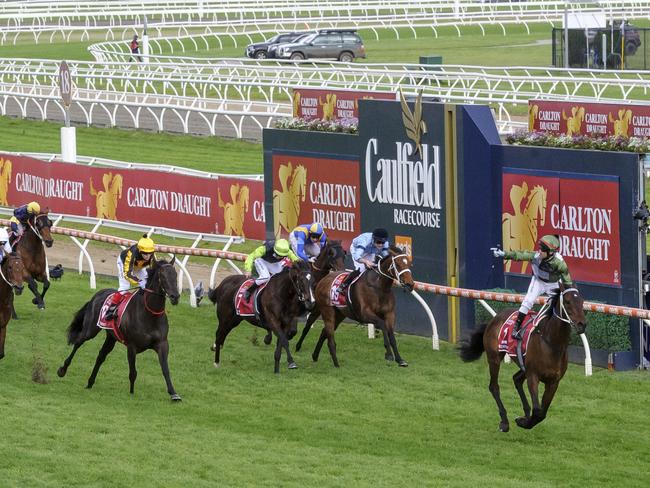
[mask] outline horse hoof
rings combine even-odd
[[[391,362],[394,361],[394,356],[392,355],[386,354],[385,357],[386,360]]]
[[[499,426],[500,433],[501,432],[509,432],[509,423],[507,422],[501,422]]]
[[[296,363],[294,362],[292,362],[288,364],[288,369],[297,369],[298,367]]]
[[[269,345],[271,344],[272,340],[272,336],[273,335],[269,334],[265,336],[263,340],[264,344]]]
[[[218,369],[220,365],[220,363],[215,362],[213,363],[214,367]]]
[[[216,349],[216,344],[213,343],[210,348],[210,349],[213,353]]]
[[[0,360],[4,358],[5,356],[5,354],[3,353],[1,354],[0,355]]]
[[[398,365],[401,367],[408,367],[408,363],[404,360],[400,360],[399,362],[398,360]]]
[[[181,395],[175,394],[171,396],[171,401],[175,402],[179,402],[182,401]]]
[[[66,375],[66,371],[63,367],[59,367],[57,371],[57,375],[62,378],[63,377]]]
[[[528,417],[519,417],[515,419],[516,423],[519,427],[528,429],[529,427],[530,422],[530,418]]]
[[[35,298],[32,299],[32,304],[37,305],[39,304],[38,300]]]

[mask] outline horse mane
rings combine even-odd
[[[395,253],[400,254],[404,252],[402,249],[393,244],[389,246],[389,250]]]

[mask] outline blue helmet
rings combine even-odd
[[[323,226],[319,223],[312,223],[309,227],[309,236],[318,237],[320,237],[323,233]]]

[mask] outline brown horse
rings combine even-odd
[[[156,351],[171,401],[180,401],[181,397],[176,392],[171,381],[168,364],[168,319],[165,311],[166,297],[170,298],[172,305],[177,305],[179,298],[177,273],[174,267],[175,257],[171,262],[156,260],[147,271],[148,275],[146,288],[137,290],[124,312],[119,327],[126,346],[129,369],[130,393],[134,394],[134,386],[137,375],[136,364],[136,354],[152,348]],[[102,307],[107,297],[117,290],[106,289],[98,292],[78,311],[68,329],[68,344],[73,345],[73,349],[57,372],[59,377],[64,377],[77,350],[87,341],[95,337],[101,330],[97,325]],[[98,372],[106,357],[113,349],[118,339],[112,330],[107,329],[105,341],[100,350],[86,387],[90,389],[94,385]]]
[[[566,371],[568,360],[567,348],[569,343],[571,325],[580,334],[584,332],[586,323],[583,307],[583,300],[576,288],[566,288],[561,284],[558,298],[549,302],[539,314],[545,314],[530,337],[524,362],[525,370],[519,369],[512,377],[523,406],[524,416],[516,418],[517,425],[523,428],[530,429],[544,420],[560,382]],[[467,341],[461,342],[460,355],[464,362],[477,360],[485,350],[490,372],[489,390],[496,401],[501,419],[499,426],[502,432],[509,431],[509,423],[506,410],[501,400],[498,379],[501,361],[506,353],[498,351],[498,337],[502,325],[515,310],[511,309],[501,311],[487,324],[482,324]],[[533,405],[532,412],[523,388],[523,380],[527,380],[528,387]],[[538,387],[540,382],[546,385],[540,406],[538,395]],[[516,356],[514,360],[518,363]]]
[[[357,281],[350,285],[349,295],[353,301],[342,308],[332,307],[330,299],[330,289],[334,280],[340,273],[330,273],[320,281],[316,288],[316,303],[325,324],[312,356],[313,361],[317,361],[324,341],[328,340],[328,347],[335,367],[340,367],[336,354],[336,344],[334,338],[334,333],[341,321],[347,317],[362,323],[372,323],[383,332],[386,361],[395,360],[402,368],[409,365],[399,354],[394,333],[395,325],[395,300],[392,289],[395,280],[409,292],[413,289],[414,283],[411,272],[411,259],[399,248],[391,245],[387,255],[380,259],[376,266],[363,273]],[[310,316],[300,339],[301,344],[313,321]]]
[[[220,351],[228,334],[232,330],[244,320],[256,326],[273,331],[277,338],[275,354],[274,373],[278,374],[282,348],[287,352],[288,369],[293,369],[297,367],[289,349],[288,336],[292,327],[295,327],[296,318],[314,307],[314,301],[312,289],[313,274],[310,265],[302,260],[272,276],[265,288],[258,292],[258,300],[260,312],[260,318],[253,316],[239,316],[235,308],[235,297],[241,285],[247,279],[242,275],[232,275],[225,278],[216,288],[209,291],[208,298],[215,304],[218,322],[215,341],[213,349],[215,353],[214,366],[219,368],[220,360]]]
[[[18,241],[12,243],[12,247],[20,256],[24,264],[24,279],[28,282],[28,287],[34,295],[32,302],[40,309],[45,308],[44,297],[50,285],[47,272],[45,247],[51,247],[53,244],[53,240],[50,230],[52,224],[47,211],[36,216],[28,222],[23,234]],[[43,282],[43,292],[39,293],[36,281]]]
[[[23,286],[23,279],[24,267],[20,256],[15,253],[9,253],[6,257],[0,269],[0,360],[5,356],[4,350],[6,334],[6,328],[11,317],[13,308],[13,290],[18,295],[22,294]]]

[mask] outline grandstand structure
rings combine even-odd
[[[500,26],[505,35],[508,25],[560,24],[565,13],[565,1],[500,1],[384,0],[210,1],[159,0],[82,2],[65,0],[57,2],[33,1],[8,1],[0,5],[0,44],[87,41],[95,62],[68,61],[75,86],[70,116],[74,123],[255,139],[260,139],[262,129],[291,114],[291,88],[318,88],[397,91],[398,87],[407,95],[422,91],[424,96],[454,103],[486,103],[493,108],[499,130],[505,134],[525,125],[520,116],[516,121],[512,113],[523,114],[530,98],[562,100],[645,103],[650,85],[646,71],[571,70],[531,67],[488,68],[476,66],[440,65],[434,72],[429,66],[414,64],[371,64],[328,62],[290,62],[186,56],[186,51],[218,48],[226,42],[239,47],[276,31],[333,27],[354,27],[371,31],[377,39],[389,34],[393,39],[407,32],[413,36],[438,34],[438,28],[453,26],[461,36],[465,27]],[[58,121],[64,119],[64,108],[58,92],[58,62],[53,60],[0,59],[0,114]],[[604,12],[610,18],[650,18],[650,0],[570,3],[571,12],[589,13]],[[143,63],[132,62],[127,40],[146,26],[149,35]]]

